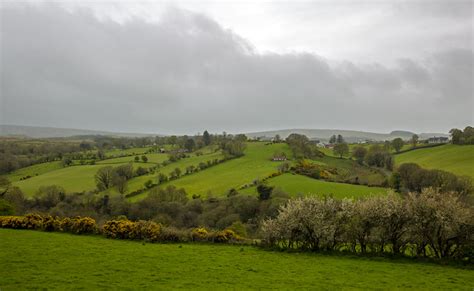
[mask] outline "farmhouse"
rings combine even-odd
[[[272,158],[272,161],[286,161],[287,159],[286,155],[283,153],[279,154],[275,154]]]
[[[450,140],[449,139],[448,137],[432,137],[427,139],[427,143],[430,144],[446,143]]]

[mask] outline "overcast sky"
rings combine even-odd
[[[286,2],[236,1],[113,2],[107,1],[83,4],[79,2],[1,1],[0,78],[0,123],[78,128],[127,132],[180,133],[193,134],[208,129],[213,132],[243,132],[290,128],[332,128],[388,132],[397,128],[419,132],[447,132],[450,128],[474,125],[473,50],[473,1],[335,1]]]

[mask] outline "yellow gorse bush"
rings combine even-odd
[[[110,220],[106,222],[99,228],[95,220],[90,217],[85,217],[63,218],[49,215],[29,214],[25,216],[0,216],[0,228],[27,229],[49,231],[68,232],[76,234],[88,234],[99,233],[109,238],[120,239],[143,240],[151,242],[155,242],[159,241],[166,242],[175,242],[204,241],[220,243],[231,243],[243,241],[243,238],[238,235],[231,229],[227,229],[220,231],[210,231],[203,227],[196,228],[189,230],[173,228],[174,227],[162,227],[161,224],[150,221],[131,221],[126,219],[118,220]]]
[[[208,240],[209,234],[208,230],[202,227],[198,228],[196,228],[192,229],[191,234],[192,240],[195,241],[204,241]]]
[[[45,216],[37,214],[29,214],[25,216],[0,216],[0,225],[2,228],[25,229],[30,229],[50,231],[72,232],[77,234],[90,233],[94,233],[97,228],[95,220],[89,217],[64,218],[54,217],[49,215]]]
[[[149,241],[155,241],[159,240],[161,229],[161,225],[151,221],[142,221],[134,222],[127,220],[112,220],[105,223],[102,228],[102,233],[106,236],[110,238],[127,239],[134,239],[139,240],[141,239]]]

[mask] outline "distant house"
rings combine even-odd
[[[272,157],[272,161],[286,161],[287,159],[286,155],[283,153],[281,154],[276,154]]]
[[[333,149],[335,145],[333,144],[325,144],[325,148],[332,149]]]
[[[325,148],[326,146],[326,144],[322,142],[320,142],[315,145],[320,148]]]
[[[160,148],[159,152],[160,150],[160,153],[164,153],[167,151],[163,148]]]
[[[449,142],[449,138],[447,137],[430,137],[432,138],[428,138],[427,141],[428,144],[434,144],[445,143]]]

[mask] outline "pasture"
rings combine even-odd
[[[332,196],[336,198],[358,198],[366,196],[385,194],[390,190],[386,188],[376,187],[370,187],[362,185],[356,185],[341,183],[329,182],[315,179],[300,175],[295,175],[287,173],[268,180],[268,184],[277,188],[279,188],[285,192],[293,196],[303,195],[304,196],[316,195],[321,196],[325,195]],[[241,191],[243,193],[256,194],[256,187],[252,187]]]
[[[60,233],[50,233],[37,231],[0,229],[0,262],[0,290],[34,289],[131,289],[248,289],[414,289],[437,290],[471,290],[474,286],[474,270],[418,262],[407,259],[371,258],[303,253],[290,253],[266,251],[255,247],[245,246],[198,244],[147,244],[139,242],[107,239],[96,236],[82,236]]]
[[[184,188],[189,195],[195,194],[204,196],[210,194],[217,196],[225,196],[231,188],[238,188],[244,184],[251,183],[256,179],[261,179],[277,171],[277,167],[283,162],[275,162],[270,160],[275,152],[285,152],[287,156],[291,156],[288,146],[285,144],[267,144],[258,142],[256,143],[247,143],[247,148],[244,156],[231,160],[225,162],[202,171],[163,184],[159,187],[165,187],[169,185],[173,185],[179,188]],[[144,193],[133,198],[134,200],[144,198],[148,194]],[[170,165],[172,170],[177,166]]]
[[[53,161],[55,162],[50,162],[42,163],[30,166],[23,168],[21,168],[7,175],[6,175],[9,180],[13,182],[18,181],[20,181],[21,178],[29,176],[33,177],[47,173],[56,170],[63,168],[60,161]]]
[[[439,169],[451,172],[458,175],[467,175],[474,179],[474,145],[456,145],[449,144],[436,147],[419,149],[395,155],[395,161],[397,165],[410,162],[419,164],[422,167],[430,169]]]

